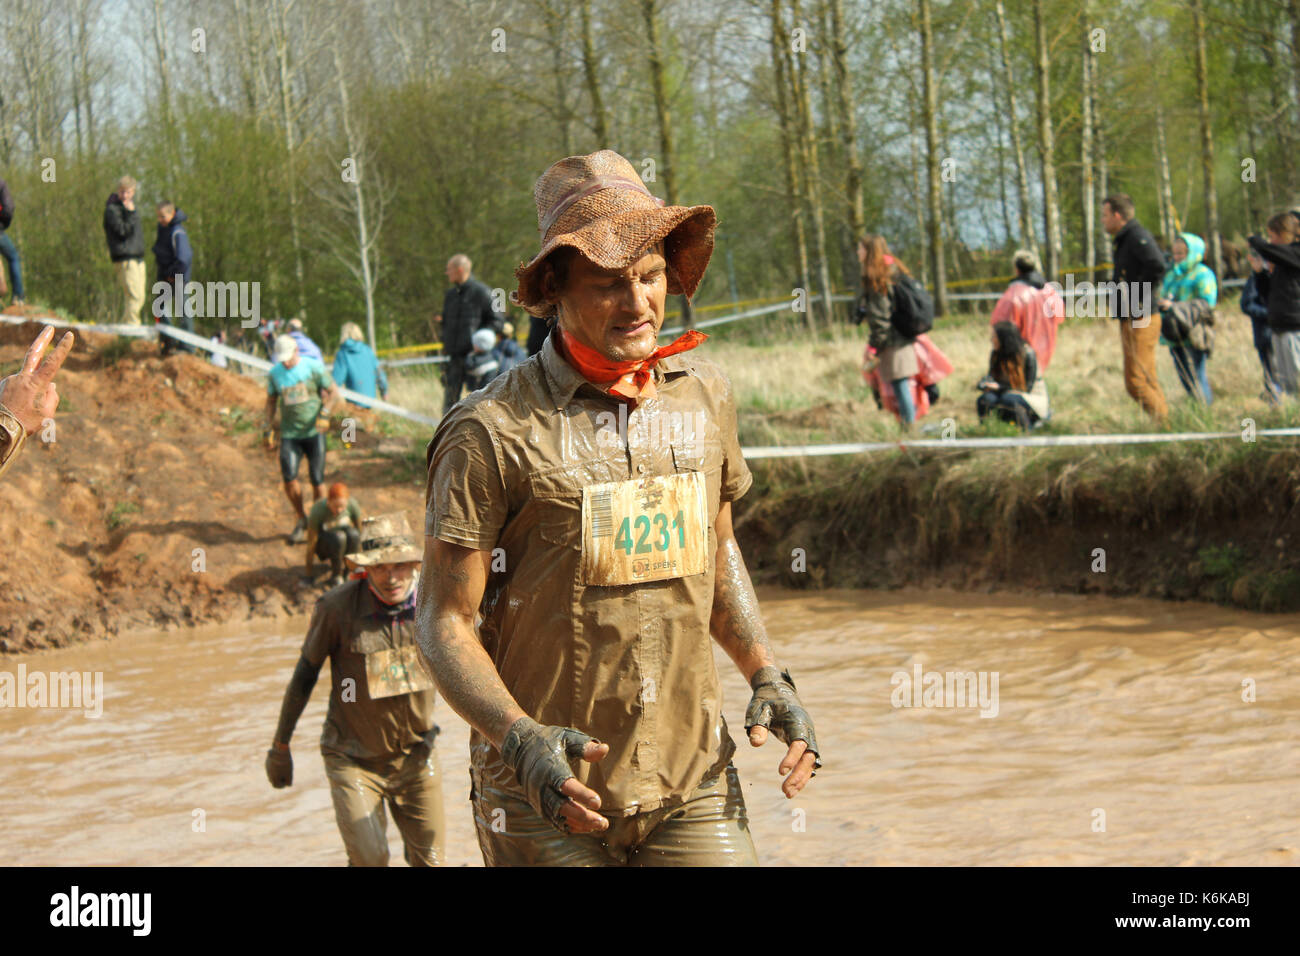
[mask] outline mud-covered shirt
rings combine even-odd
[[[286,438],[311,438],[317,434],[315,423],[323,405],[320,392],[333,387],[334,382],[319,360],[301,357],[291,370],[280,363],[275,364],[268,374],[267,390],[269,395],[279,396],[281,416],[281,437]]]
[[[603,813],[626,816],[680,802],[707,777],[725,767],[735,750],[721,713],[721,690],[713,662],[710,629],[717,541],[714,525],[721,503],[741,497],[753,480],[739,449],[735,406],[729,383],[719,368],[694,352],[668,356],[653,370],[658,394],[632,409],[582,378],[555,349],[552,335],[538,353],[464,400],[442,420],[428,448],[426,534],[494,554],[482,604],[481,640],[510,692],[526,713],[543,724],[575,727],[610,745],[610,752],[600,763],[576,763],[576,776],[601,796]],[[698,543],[704,554],[702,572],[633,584],[593,585],[583,567],[584,487],[664,476],[698,487],[703,518]],[[615,516],[606,531],[618,546],[652,564],[678,531],[674,515],[648,515],[644,530]],[[520,792],[514,777],[485,736],[471,735],[471,769],[476,784]]]
[[[411,749],[434,727],[435,692],[414,637],[414,601],[394,618],[389,616],[362,578],[334,588],[317,602],[301,654],[311,665],[320,666],[328,657],[331,665],[331,690],[328,711],[321,738],[321,748],[363,760],[384,757]],[[403,692],[416,685],[427,689]]]

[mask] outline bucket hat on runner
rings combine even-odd
[[[360,551],[346,555],[347,559],[358,566],[367,567],[379,564],[391,564],[422,561],[422,549],[418,546],[405,514],[400,512],[379,515],[363,520],[360,532]]]
[[[519,288],[511,294],[511,301],[537,316],[554,315],[557,306],[544,300],[541,265],[557,248],[572,247],[601,268],[623,269],[645,254],[647,247],[662,239],[668,267],[668,293],[693,296],[711,257],[717,220],[712,206],[669,206],[649,192],[629,160],[608,148],[583,156],[570,156],[553,164],[535,183],[534,194],[542,247],[535,257],[515,270]]]

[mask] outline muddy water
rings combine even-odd
[[[740,734],[740,769],[760,857],[765,864],[1297,864],[1300,845],[1300,674],[1300,630],[1293,618],[1253,615],[1205,606],[1075,597],[978,596],[939,592],[765,592],[761,595],[772,638],[815,717],[828,765],[795,802],[780,795],[773,744],[754,752]],[[316,741],[325,710],[325,674],[298,728],[294,787],[274,792],[261,766],[306,621],[147,635],[0,661],[0,670],[103,671],[105,700],[98,720],[70,710],[0,709],[0,864],[340,865],[344,859]],[[893,707],[893,674],[914,672],[974,671],[998,674],[997,716],[981,717],[978,707]],[[440,702],[449,856],[453,864],[480,865],[468,807],[467,726]],[[743,681],[719,652],[731,727],[740,728],[748,696]],[[1242,681],[1253,680],[1257,702],[1242,701]],[[401,860],[400,842],[390,822],[393,859]]]

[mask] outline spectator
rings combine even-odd
[[[1112,281],[1119,286],[1120,301],[1112,310],[1120,325],[1125,386],[1128,393],[1153,418],[1162,421],[1167,417],[1167,405],[1158,380],[1156,352],[1160,336],[1159,322],[1152,321],[1150,308],[1165,272],[1165,259],[1150,234],[1134,217],[1134,203],[1127,194],[1113,194],[1102,201],[1101,220],[1103,227],[1113,240],[1113,265]]]
[[[305,334],[302,320],[295,317],[288,322],[288,334],[297,343],[299,355],[304,358],[314,359],[323,364],[323,354],[318,345]]]
[[[1045,382],[1040,373],[1035,349],[1022,338],[1016,325],[1009,321],[1000,321],[993,326],[991,336],[993,346],[987,375],[977,386],[983,391],[977,400],[977,412],[981,422],[992,412],[1003,420],[1016,423],[1025,431],[1035,427],[1050,416],[1048,395]]]
[[[470,391],[476,391],[490,382],[498,373],[500,365],[495,349],[496,343],[496,333],[490,328],[484,328],[476,331],[472,337],[472,351],[465,359],[465,382]]]
[[[165,200],[157,204],[156,213],[158,226],[156,240],[153,249],[157,264],[157,282],[166,283],[168,287],[154,304],[153,311],[159,324],[178,325],[190,333],[194,333],[194,323],[186,308],[185,285],[191,280],[192,252],[185,225],[188,216],[170,201]],[[165,357],[174,350],[192,351],[191,346],[160,333],[162,352]],[[170,322],[171,318],[179,318],[180,322]]]
[[[373,350],[365,342],[359,324],[347,321],[342,327],[340,345],[333,364],[333,377],[337,385],[372,398],[378,395],[386,400],[388,393],[388,381]],[[354,403],[364,407],[369,407],[368,403]]]
[[[506,322],[502,328],[494,352],[497,357],[499,366],[496,375],[503,375],[528,357],[524,349],[514,337],[514,328],[511,322]]]
[[[904,338],[891,322],[893,285],[901,275],[910,275],[903,264],[889,253],[884,237],[868,235],[860,240],[857,251],[862,268],[862,296],[860,308],[868,324],[869,333],[868,348],[875,358],[868,362],[878,380],[877,389],[883,402],[885,389],[889,388],[896,402],[896,415],[906,431],[917,417],[913,393],[913,381],[920,370],[912,340]]]
[[[1017,329],[1023,339],[1033,346],[1041,369],[1045,372],[1054,353],[1058,327],[1065,319],[1064,302],[1059,292],[1047,285],[1041,273],[1037,257],[1030,251],[1021,249],[1014,254],[1013,261],[1017,274],[995,306],[991,318],[991,326],[1003,321],[1010,321]]]
[[[485,284],[472,277],[472,263],[465,254],[457,254],[448,261],[446,272],[451,285],[445,294],[443,312],[435,318],[435,322],[441,323],[443,350],[448,359],[444,368],[444,415],[460,398],[466,375],[466,360],[473,350],[472,337],[477,330],[487,328],[494,332],[503,326],[506,317],[493,308],[491,291]]]
[[[1268,265],[1267,318],[1271,334],[1273,376],[1282,391],[1290,396],[1300,393],[1300,247],[1297,216],[1288,212],[1275,215],[1267,223],[1267,242],[1256,234],[1247,238],[1251,248]]]
[[[20,256],[12,239],[8,236],[7,231],[12,222],[15,207],[12,195],[5,181],[0,178],[0,257],[6,261],[13,294],[13,305],[23,305],[25,299]],[[8,292],[3,272],[0,272],[0,300]]]
[[[1205,302],[1211,311],[1217,303],[1217,280],[1213,272],[1203,261],[1205,242],[1192,233],[1181,233],[1172,244],[1173,267],[1164,275],[1159,305],[1162,312],[1162,334],[1159,342],[1168,346],[1181,382],[1188,394],[1198,398],[1207,405],[1213,402],[1213,394],[1208,380],[1207,369],[1210,342],[1189,333],[1188,338],[1178,338],[1178,323],[1164,320],[1173,304],[1199,300]]]
[[[331,566],[331,574],[326,586],[332,589],[345,581],[344,557],[360,550],[360,529],[362,525],[362,515],[359,504],[344,483],[336,482],[329,487],[327,497],[315,501],[307,516],[306,578],[313,581],[314,562],[318,559],[328,561]]]
[[[124,296],[124,304],[121,319],[125,325],[141,325],[140,312],[145,300],[145,250],[142,226],[134,201],[138,184],[131,176],[122,176],[117,185],[117,190],[108,199],[104,210],[103,222],[110,258],[113,263],[117,282]]]
[[[1262,366],[1264,389],[1260,397],[1269,404],[1277,404],[1281,390],[1272,372],[1272,350],[1271,331],[1268,324],[1268,312],[1267,301],[1269,276],[1265,262],[1252,250],[1245,254],[1249,265],[1249,273],[1240,297],[1240,309],[1251,319],[1254,344]]]

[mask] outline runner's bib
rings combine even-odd
[[[697,471],[671,475],[596,484],[583,488],[582,523],[582,583],[593,585],[624,585],[700,574],[707,569],[708,518],[705,476]]]
[[[411,644],[365,654],[368,693],[373,700],[412,693],[433,688],[434,684],[418,660],[419,650],[418,645]]]

